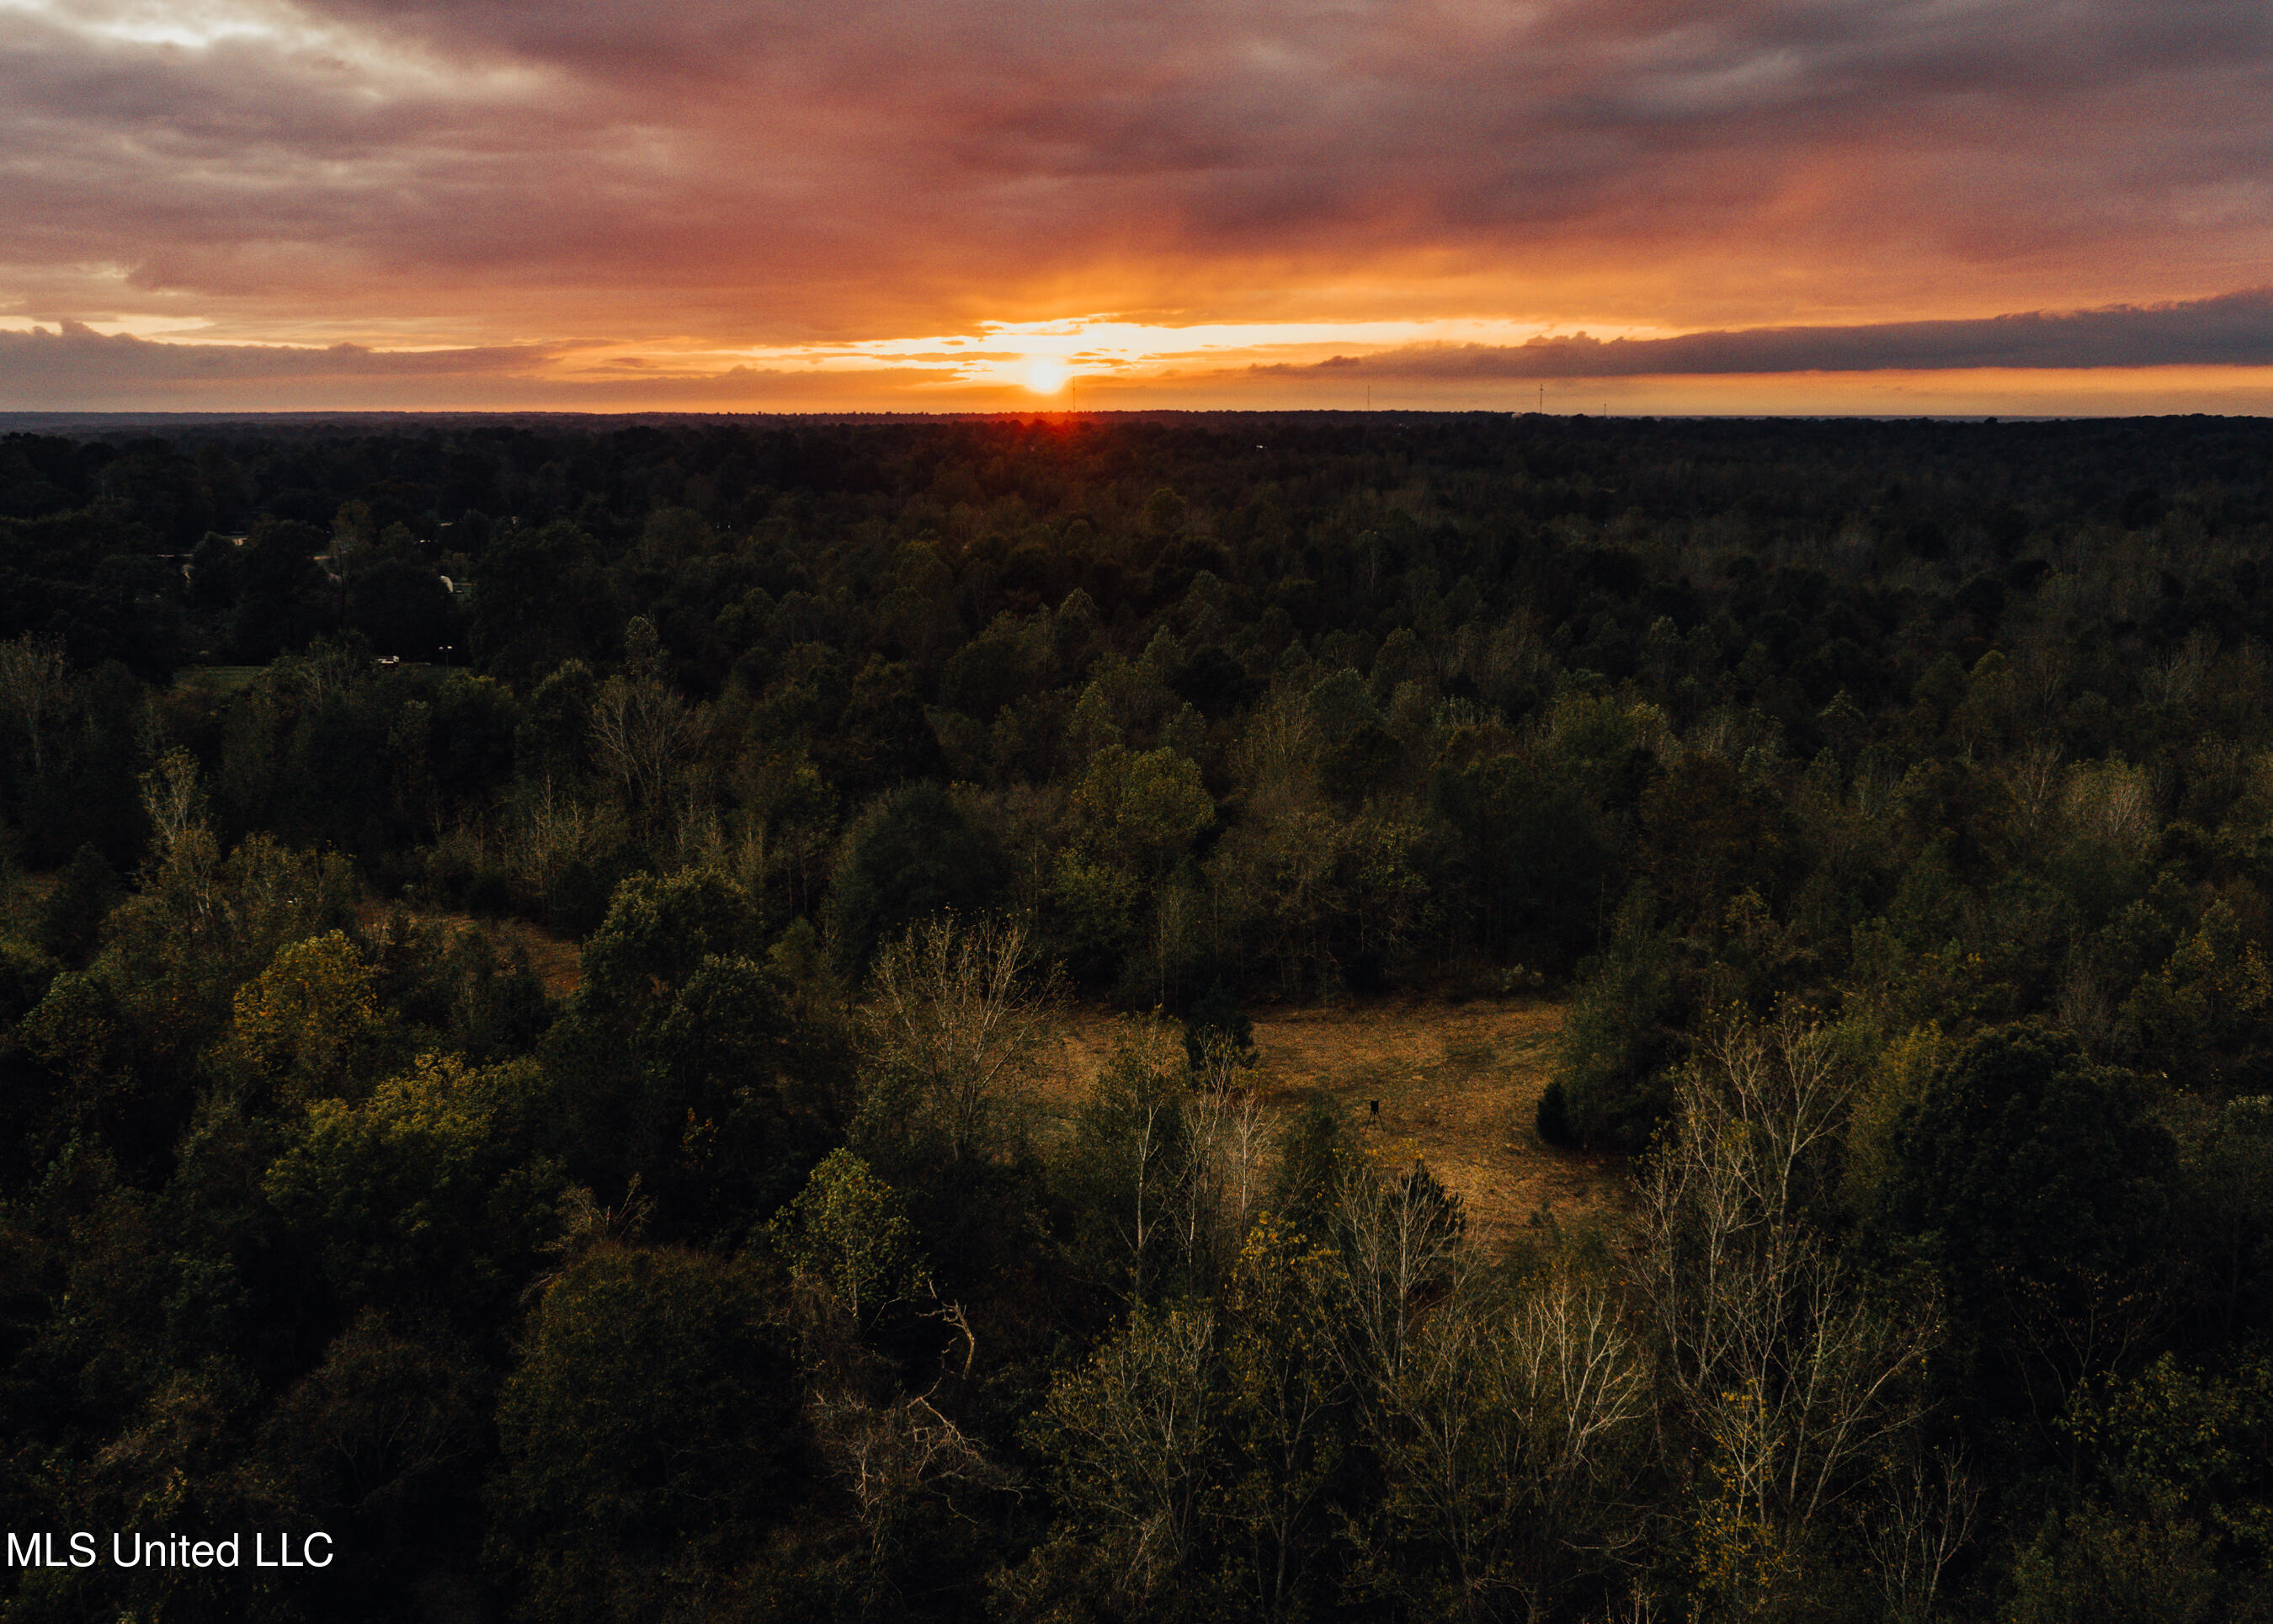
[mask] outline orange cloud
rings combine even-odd
[[[467,399],[506,387],[606,394],[640,358],[691,404],[729,387],[736,350],[786,399],[856,387],[806,379],[799,347],[940,339],[1106,312],[1152,327],[1480,322],[1688,345],[1736,329],[1873,329],[2032,312],[2203,300],[2261,281],[2273,239],[2273,114],[2262,93],[2273,40],[2266,9],[2230,0],[1887,0],[1872,5],[1734,0],[1418,0],[1330,8],[1295,0],[893,1],[698,0],[663,10],[616,0],[0,0],[0,312],[28,322],[165,323],[215,345],[476,351],[494,363],[181,361],[162,387],[274,388]],[[80,378],[25,346],[0,349],[0,398],[124,387],[134,370],[110,357]],[[984,390],[985,380],[907,365],[908,388]]]

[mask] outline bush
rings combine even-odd
[[[1542,1093],[1536,1108],[1535,1126],[1540,1138],[1550,1146],[1570,1147],[1577,1143],[1569,1119],[1567,1100],[1561,1080],[1550,1080]]]
[[[1566,1016],[1558,1069],[1567,1131],[1579,1144],[1633,1151],[1643,1147],[1671,1106],[1665,1071],[1677,1057],[1677,1028],[1683,1000],[1674,937],[1656,929],[1654,899],[1639,887],[1620,910],[1610,944],[1584,965]]]

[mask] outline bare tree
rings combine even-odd
[[[1054,1387],[1041,1416],[1053,1438],[1058,1497],[1099,1546],[1098,1553],[1123,1603],[1137,1609],[1176,1583],[1187,1564],[1203,1514],[1213,1425],[1210,1393],[1218,1362],[1216,1317],[1204,1308],[1135,1316],[1126,1332],[1108,1342],[1084,1369]]]
[[[1054,978],[1039,974],[1029,928],[1015,919],[983,919],[969,924],[947,913],[917,927],[881,953],[874,968],[869,1015],[881,1060],[916,1086],[924,1112],[938,1125],[954,1157],[986,1154],[995,1148],[1007,1111],[1015,1107],[1037,1069],[1051,1029]]]
[[[1475,1260],[1463,1244],[1464,1230],[1457,1207],[1444,1202],[1415,1199],[1417,1178],[1389,1179],[1362,1164],[1343,1168],[1336,1190],[1336,1221],[1349,1269],[1348,1305],[1343,1343],[1361,1392],[1374,1387],[1394,1388],[1400,1380],[1413,1327],[1426,1304],[1462,1283]]]
[[[886,1363],[843,1335],[815,1360],[814,1394],[807,1410],[825,1462],[854,1502],[867,1538],[870,1574],[879,1578],[902,1530],[927,1503],[952,1509],[958,1492],[1004,1490],[1016,1485],[1016,1475],[994,1462],[934,1402],[952,1367],[944,1368],[928,1390],[919,1395],[901,1391]],[[976,1339],[959,1304],[941,1301],[932,1292],[935,1308],[926,1314],[949,1326],[964,1342],[961,1374],[966,1377],[976,1351]]]
[[[1646,1444],[1649,1370],[1644,1350],[1602,1288],[1558,1269],[1512,1300],[1477,1274],[1420,1318],[1369,1420],[1378,1454],[1389,1473],[1386,1514],[1398,1532],[1439,1553],[1432,1587],[1446,1610],[1472,1619],[1547,1617],[1576,1580],[1615,1568],[1640,1541],[1645,1524],[1630,1480]]]
[[[1964,1474],[1962,1461],[1947,1454],[1913,1452],[1889,1471],[1879,1499],[1879,1515],[1866,1528],[1866,1545],[1872,1560],[1873,1575],[1894,1624],[1928,1624],[1943,1573],[1969,1537],[1980,1491]]]
[[[1721,1487],[1721,1516],[1712,1538],[1729,1548],[1732,1564],[1760,1582],[1817,1527],[1823,1514],[1869,1477],[1871,1463],[1918,1418],[1920,1402],[1901,1380],[1933,1345],[1936,1318],[1919,1305],[1891,1309],[1872,1303],[1809,1225],[1807,1207],[1827,1191],[1856,1079],[1806,1012],[1788,1005],[1771,1021],[1729,1020],[1678,1079],[1674,1122],[1645,1170],[1637,1268],[1674,1421],[1704,1447]]]
[[[2194,695],[2216,660],[2218,647],[2216,635],[2204,627],[2196,626],[2190,630],[2181,646],[2160,661],[2149,665],[2142,676],[2142,688],[2158,703],[2172,706],[2182,705]]]
[[[154,767],[139,779],[143,806],[152,825],[161,859],[192,828],[201,827],[205,801],[199,764],[191,753],[177,747],[165,752]]]
[[[612,676],[601,688],[592,705],[591,747],[595,762],[620,788],[628,804],[637,810],[659,807],[675,766],[692,746],[697,733],[697,718],[684,699],[653,675]]]
[[[26,634],[0,644],[0,708],[4,708],[26,735],[34,776],[43,771],[49,735],[68,690],[69,671],[60,640]]]
[[[1197,1284],[1227,1278],[1259,1207],[1272,1134],[1266,1112],[1244,1084],[1245,1073],[1229,1050],[1212,1051],[1193,1071],[1181,1037],[1163,1021],[1133,1023],[1099,1074],[1078,1119],[1076,1158],[1092,1190],[1092,1199],[1129,1267],[1126,1286],[1132,1304],[1144,1303],[1181,1268]]]
[[[1208,1045],[1184,1109],[1191,1169],[1189,1229],[1196,1251],[1202,1250],[1210,1229],[1215,1235],[1212,1248],[1227,1258],[1246,1236],[1262,1199],[1268,1153],[1275,1137],[1264,1106],[1249,1088],[1228,1041]]]
[[[2007,763],[2004,776],[2014,814],[2015,831],[2030,846],[2049,841],[2056,833],[2063,811],[2067,786],[2059,745],[2048,741],[2033,743]]]

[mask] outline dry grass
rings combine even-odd
[[[581,985],[581,949],[575,942],[558,936],[525,921],[509,919],[490,921],[484,926],[502,951],[516,944],[525,951],[534,972],[548,996],[565,998]]]
[[[177,693],[195,688],[209,688],[218,697],[226,697],[248,686],[264,673],[267,667],[259,665],[209,665],[206,666],[184,666],[177,669],[174,687]]]
[[[1369,1151],[1385,1164],[1405,1165],[1417,1155],[1465,1202],[1476,1238],[1503,1243],[1540,1222],[1623,1223],[1626,1199],[1623,1159],[1556,1149],[1539,1139],[1533,1124],[1562,1019],[1560,1006],[1542,997],[1451,1004],[1419,999],[1393,999],[1346,1007],[1291,1010],[1257,1016],[1254,1033],[1259,1056],[1252,1084],[1264,1102],[1287,1115],[1317,1097],[1337,1110]],[[1071,1011],[1064,1022],[1060,1058],[1038,1091],[1046,1131],[1061,1132],[1125,1028],[1121,1019],[1099,1011]]]
[[[460,912],[419,912],[411,914],[416,924],[459,932],[471,930],[486,936],[501,954],[508,954],[514,945],[525,951],[532,969],[549,996],[566,997],[581,985],[581,951],[577,944],[527,921],[513,918],[483,919]],[[361,911],[365,929],[379,929],[390,912],[390,906],[373,902]]]
[[[1320,1098],[1340,1115],[1359,1144],[1384,1166],[1402,1168],[1417,1156],[1464,1201],[1474,1237],[1501,1244],[1544,1222],[1623,1227],[1629,1209],[1624,1158],[1557,1149],[1541,1141],[1533,1125],[1563,1021],[1560,1005],[1543,997],[1452,1003],[1415,997],[1261,1013],[1253,1025],[1259,1060],[1249,1084],[1282,1118]],[[1034,1101],[1045,1139],[1063,1135],[1098,1072],[1129,1027],[1125,1017],[1076,1007],[1062,1012],[1054,1059],[1039,1079]],[[549,994],[565,996],[581,983],[579,947],[525,921],[446,914],[421,916],[426,922],[487,932],[499,945],[520,944]]]

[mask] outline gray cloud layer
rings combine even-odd
[[[709,375],[645,374],[639,369],[563,380],[545,372],[566,350],[554,346],[491,346],[419,350],[378,350],[352,343],[318,348],[169,342],[97,333],[69,322],[57,330],[0,331],[0,410],[203,410],[464,408],[585,410],[734,408],[758,398],[786,406],[831,406],[863,389],[885,394],[934,380],[919,371],[881,368],[849,381],[844,374],[739,367]]]
[[[737,368],[718,376],[641,375],[635,369],[566,382],[544,376],[567,351],[556,345],[492,346],[394,352],[348,343],[323,348],[175,343],[101,335],[73,322],[58,331],[0,332],[0,409],[246,406],[268,399],[317,405],[717,406],[765,399],[786,404],[872,396],[938,376],[913,368],[850,375]],[[2107,367],[2273,366],[2273,289],[2153,307],[2119,306],[2064,313],[2031,312],[1982,320],[1707,332],[1665,339],[1600,341],[1583,335],[1534,340],[1521,346],[1422,345],[1302,365],[1254,366],[1246,375],[1260,381],[1315,378],[1482,383],[1503,380],[2003,368],[2067,370]]]
[[[235,0],[275,26],[191,45],[136,40],[104,20],[151,0],[0,11],[0,296],[43,318],[179,307],[266,333],[354,314],[514,336],[600,331],[749,340],[934,331],[954,319],[1114,307],[1250,318],[1307,308],[1377,314],[1412,310],[1749,325],[1794,312],[2077,304],[2199,295],[2273,254],[2273,10],[2260,0],[696,0],[662,8],[608,0]]]
[[[2273,365],[2273,289],[2156,306],[2116,306],[2072,312],[2029,312],[1973,320],[1714,331],[1662,339],[1601,341],[1583,335],[1536,339],[1519,346],[1443,345],[1413,346],[1365,357],[1337,357],[1310,370],[1416,379],[1552,379],[1979,368],[2063,369],[2184,365]]]

